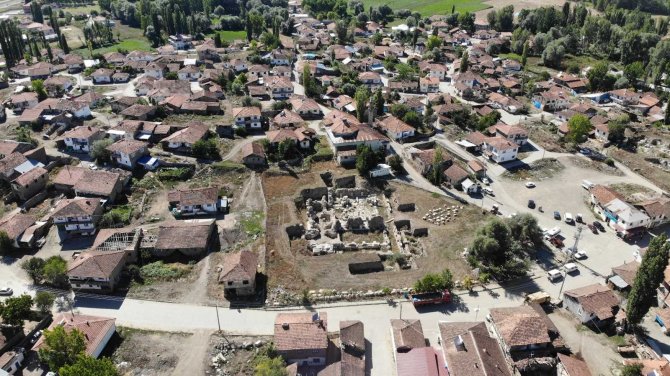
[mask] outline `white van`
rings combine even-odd
[[[583,180],[582,183],[582,187],[587,190],[589,190],[596,184],[594,184],[588,180]]]
[[[559,270],[555,269],[548,271],[548,277],[549,281],[554,282],[561,279],[563,276]]]
[[[564,218],[566,223],[571,224],[574,222],[574,219],[571,213],[567,212],[569,213],[566,213]]]

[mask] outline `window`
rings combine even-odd
[[[228,281],[227,284],[228,286],[232,286],[233,284],[233,282],[232,281]]]
[[[249,281],[248,280],[244,280],[243,283],[244,285],[248,285],[249,283]]]

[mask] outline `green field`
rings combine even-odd
[[[219,33],[221,37],[221,40],[224,41],[232,42],[236,40],[246,40],[246,31],[220,31]]]
[[[364,0],[363,2],[366,10],[371,6],[389,5],[393,10],[406,9],[418,12],[424,17],[428,17],[432,15],[445,15],[450,13],[454,5],[457,12],[474,12],[485,9],[490,8],[490,6],[479,0],[392,0],[388,1],[384,0]]]
[[[61,9],[65,12],[74,15],[87,15],[91,13],[93,11],[95,11],[99,13],[101,12],[100,6],[96,4],[92,4],[90,5],[86,5],[75,7],[66,7]]]

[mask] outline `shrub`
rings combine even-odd
[[[158,261],[144,265],[140,269],[140,275],[143,279],[152,280],[172,280],[177,279],[182,277],[188,273],[187,269],[178,267],[173,265],[167,265],[162,261]]]
[[[614,167],[615,165],[615,161],[611,158],[606,158],[604,162],[607,165],[611,167]]]

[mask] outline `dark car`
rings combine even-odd
[[[528,208],[534,209],[536,205],[534,201],[534,200],[530,199],[532,200],[528,200]]]
[[[561,220],[561,215],[559,211],[554,211],[553,215],[555,220]]]
[[[598,221],[594,221],[592,225],[600,231],[603,232],[605,232],[605,229],[603,225]]]
[[[597,234],[599,233],[597,229],[594,225],[590,224],[587,224],[588,229],[591,231],[593,232],[591,233]]]

